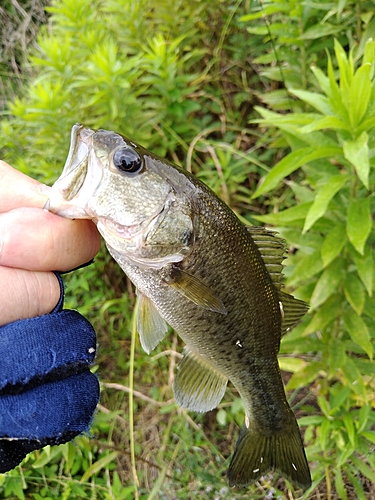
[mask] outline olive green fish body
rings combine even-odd
[[[62,175],[54,186],[56,196],[51,198],[51,210],[64,216],[92,218],[97,224],[111,254],[136,286],[138,295],[137,326],[143,348],[149,353],[162,339],[169,323],[187,344],[173,385],[177,403],[190,410],[207,411],[217,406],[223,397],[228,379],[237,388],[244,403],[246,416],[228,472],[229,485],[246,485],[273,469],[279,471],[300,487],[307,488],[312,483],[297,423],[286,399],[277,358],[281,336],[306,312],[306,305],[281,291],[281,273],[284,247],[282,241],[262,228],[246,228],[226,205],[202,183],[190,174],[158,158],[134,143],[113,132],[101,131],[95,132],[77,125],[73,128],[71,150]]]

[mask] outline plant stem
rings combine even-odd
[[[136,467],[135,452],[134,429],[134,396],[133,392],[134,384],[134,365],[135,347],[137,331],[136,328],[136,312],[138,305],[138,301],[133,311],[131,341],[130,352],[129,383],[129,421],[130,445],[131,465],[134,487],[134,499],[137,500],[139,499],[139,482]]]

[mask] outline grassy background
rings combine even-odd
[[[100,347],[95,369],[102,382],[102,396],[91,434],[59,447],[47,448],[29,455],[20,467],[0,477],[0,498],[187,499],[295,498],[316,499],[369,499],[375,496],[373,377],[373,346],[375,333],[374,274],[374,141],[375,109],[374,62],[375,8],[372,1],[225,1],[193,0],[189,2],[166,0],[11,0],[0,7],[1,29],[0,145],[2,158],[31,176],[51,184],[58,177],[68,151],[70,128],[76,121],[117,131],[192,171],[217,192],[246,223],[275,226],[291,248],[285,270],[288,288],[311,304],[311,311],[300,325],[284,338],[279,358],[292,407],[299,418],[314,481],[312,489],[303,495],[273,474],[246,490],[228,489],[224,476],[244,415],[241,401],[231,385],[218,409],[203,415],[186,412],[175,405],[171,385],[183,345],[173,331],[149,357],[142,352],[133,324],[135,297],[133,287],[103,249],[92,266],[66,276],[66,307],[76,308],[95,325]]]

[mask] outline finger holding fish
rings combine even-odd
[[[16,320],[28,318],[48,313],[57,305],[61,291],[57,278],[52,271],[64,271],[72,269],[91,260],[99,250],[100,240],[96,227],[91,221],[75,221],[62,218],[43,209],[52,189],[18,171],[0,160],[0,326]]]
[[[87,220],[74,220],[65,219],[39,208],[27,207],[21,207],[0,214],[0,265],[34,271],[67,271],[75,268],[91,260],[100,249],[100,237],[94,224]]]

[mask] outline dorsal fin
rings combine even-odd
[[[281,264],[286,257],[286,249],[287,249],[285,240],[277,236],[275,232],[268,230],[263,227],[253,226],[246,226],[246,228],[250,234],[254,242],[257,246],[267,270],[277,290],[282,289],[283,277],[283,273],[282,273],[284,266]]]
[[[245,226],[258,248],[267,270],[278,292],[282,317],[282,329],[281,334],[284,335],[296,325],[308,310],[307,304],[299,299],[295,299],[293,296],[282,291],[284,277],[282,271],[284,267],[281,262],[286,258],[286,251],[287,249],[285,240],[277,236],[275,232],[262,227],[252,226]]]

